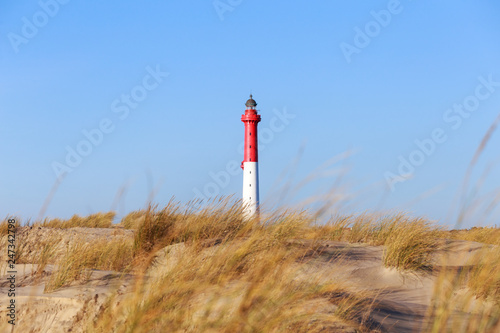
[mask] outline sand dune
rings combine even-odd
[[[375,331],[390,332],[418,332],[422,330],[426,316],[426,312],[431,302],[437,277],[441,269],[448,267],[459,269],[469,265],[474,255],[486,245],[479,243],[455,240],[443,242],[443,248],[437,252],[433,259],[436,268],[432,271],[416,273],[402,272],[384,267],[382,261],[383,247],[343,242],[325,241],[312,243],[308,240],[295,240],[290,242],[297,246],[310,247],[314,249],[302,260],[297,278],[320,283],[339,281],[352,290],[363,291],[372,298],[372,308],[366,319],[367,325]],[[95,318],[102,311],[107,299],[112,295],[117,295],[113,302],[119,302],[121,297],[132,291],[134,276],[111,271],[93,271],[89,280],[84,284],[74,283],[69,286],[50,293],[44,293],[44,287],[54,267],[48,264],[42,278],[35,278],[36,265],[26,263],[17,265],[17,282],[16,297],[17,319],[16,332],[84,332],[89,319]],[[54,237],[62,239],[61,245],[70,242],[75,237],[87,237],[89,242],[97,238],[132,237],[133,233],[129,231],[113,229],[93,229],[79,228],[63,230],[41,228],[34,230],[24,230],[25,238],[28,242],[28,254],[34,255],[40,239]],[[175,267],[185,248],[184,244],[180,243],[168,247],[158,252],[154,265],[147,272],[149,282]],[[1,270],[0,299],[2,318],[5,318],[8,286],[5,264]],[[330,314],[332,305],[319,300],[314,305],[317,310]],[[335,326],[325,327],[325,331],[354,332],[354,328]],[[207,246],[202,255],[210,256],[210,252],[220,246],[216,242]],[[5,325],[1,329],[11,329]]]

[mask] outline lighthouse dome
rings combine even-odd
[[[250,99],[248,99],[245,105],[248,107],[256,107],[257,105],[256,101],[252,98],[254,96],[250,95]]]

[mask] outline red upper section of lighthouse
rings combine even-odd
[[[250,94],[250,99],[246,103],[246,107],[245,114],[240,117],[245,126],[245,133],[244,160],[242,163],[242,169],[244,162],[258,162],[258,135],[257,128],[258,124],[261,120],[261,116],[257,114],[256,108],[257,104]]]

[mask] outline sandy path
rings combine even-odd
[[[383,247],[332,241],[322,242],[317,251],[320,255],[308,262],[309,269],[305,272],[308,278],[314,275],[320,276],[320,281],[324,283],[330,280],[334,281],[338,280],[347,281],[353,288],[361,291],[365,290],[375,293],[376,297],[370,317],[373,330],[379,328],[383,332],[395,332],[399,333],[420,332],[424,324],[427,309],[431,303],[435,284],[440,269],[447,267],[459,268],[464,267],[475,254],[486,245],[473,242],[453,240],[445,242],[444,248],[436,253],[433,260],[437,267],[433,272],[423,273],[403,273],[383,266]],[[456,313],[456,315],[468,315],[464,313]]]

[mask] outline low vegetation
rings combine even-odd
[[[9,226],[9,222],[8,224],[9,219],[14,219],[15,221],[14,225],[15,225],[17,229],[20,225],[20,221],[18,218],[12,217],[6,217],[0,224],[0,237],[4,236],[8,234]]]
[[[161,208],[156,205],[128,214],[114,230],[126,230],[130,236],[93,241],[79,240],[68,242],[56,237],[39,243],[32,263],[38,264],[32,275],[42,280],[51,265],[55,268],[45,281],[45,292],[51,292],[60,288],[89,281],[94,270],[107,270],[131,274],[137,278],[134,290],[115,303],[112,296],[97,318],[88,318],[87,328],[88,332],[163,332],[166,326],[171,331],[244,332],[302,332],[339,331],[352,326],[360,332],[377,331],[368,318],[377,296],[368,292],[357,290],[340,281],[315,281],[304,276],[303,266],[316,255],[322,241],[332,241],[383,246],[383,265],[404,272],[431,272],[439,275],[434,297],[428,315],[426,332],[495,332],[500,326],[500,234],[496,228],[474,228],[470,230],[448,231],[427,220],[402,214],[385,215],[369,214],[334,216],[326,223],[319,224],[310,213],[302,211],[285,211],[268,214],[262,213],[260,219],[244,219],[240,202],[227,199],[217,199],[200,208],[196,203],[183,204],[173,201]],[[489,244],[464,268],[440,270],[433,266],[433,254],[440,250],[445,239],[459,239]],[[95,228],[110,228],[115,213],[100,213],[82,217],[75,216],[68,220],[45,220],[26,228],[43,228],[64,229],[76,227]],[[465,317],[456,317],[456,310],[473,314]],[[7,224],[5,220],[0,226],[1,233]],[[19,244],[22,253],[24,247],[22,237]]]
[[[56,218],[54,219],[46,219],[38,223],[33,224],[37,226],[52,228],[58,228],[62,229],[78,227],[95,228],[109,228],[112,226],[116,213],[112,212],[108,212],[106,213],[98,213],[89,215],[85,217],[81,217],[77,215],[72,216],[70,219],[64,220]]]
[[[105,270],[112,270],[122,272],[126,272],[130,270],[133,257],[133,244],[131,240],[118,239],[110,241],[102,240],[90,243],[86,243],[81,241],[77,241],[68,246],[65,253],[57,262],[57,270],[53,273],[45,286],[45,291],[50,292],[62,287],[67,286],[76,281],[81,282],[85,282],[89,280],[94,269]],[[50,245],[46,245],[42,253],[40,264],[46,263],[43,254],[53,251]]]
[[[480,259],[470,266],[462,269],[445,269],[440,272],[434,288],[432,303],[428,310],[428,322],[425,332],[437,333],[442,332],[500,332],[500,261],[498,248],[479,253]]]
[[[325,225],[315,228],[309,237],[320,239],[326,239],[340,241],[347,241],[351,243],[364,243],[379,246],[384,246],[384,264],[388,267],[393,267],[402,270],[429,270],[431,266],[432,253],[439,247],[441,230],[438,226],[431,222],[421,218],[413,218],[401,213],[388,216],[384,215],[368,214],[335,217]]]
[[[143,224],[138,227],[134,246],[137,255],[168,245],[166,253],[166,263],[146,267],[144,272],[154,279],[148,282],[155,287],[146,288],[144,282],[139,282],[134,293],[118,305],[110,304],[91,331],[99,332],[118,331],[141,332],[163,332],[166,326],[171,331],[236,332],[318,332],[326,327],[339,328],[356,326],[361,331],[369,331],[363,320],[368,308],[369,298],[356,295],[340,283],[319,284],[299,277],[301,267],[298,263],[310,249],[292,245],[289,240],[300,238],[311,222],[305,213],[282,213],[267,217],[265,222],[243,219],[240,205],[222,201],[210,207],[194,212],[171,203],[162,211],[152,206],[146,212]],[[317,313],[315,302],[320,300],[332,306],[328,313]],[[173,251],[182,244],[182,252]],[[161,272],[154,274],[156,268]]]
[[[480,228],[478,227],[474,227],[467,230],[453,230],[446,233],[446,234],[442,236],[451,239],[455,239],[472,241],[487,244],[500,245],[500,229],[493,227],[484,227]]]

